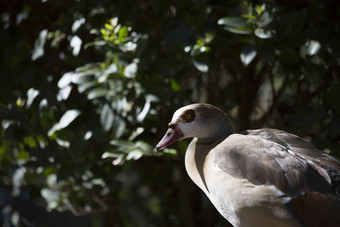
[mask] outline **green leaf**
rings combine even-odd
[[[176,92],[180,91],[180,87],[176,80],[172,79],[171,78],[170,85],[172,90]]]
[[[176,149],[169,148],[165,148],[162,152],[162,153],[167,154],[173,156],[177,156],[177,154],[178,154]]]
[[[119,40],[121,43],[124,42],[126,37],[127,37],[128,33],[128,28],[126,26],[122,26],[119,30],[118,34]]]
[[[25,160],[29,160],[30,156],[28,152],[24,151],[20,151],[17,157],[15,157],[19,160],[20,159]],[[34,146],[33,148],[35,148]]]
[[[104,25],[106,29],[107,28],[109,30],[113,30],[113,26],[111,24],[107,23]]]
[[[30,136],[27,136],[23,138],[24,143],[29,147],[32,148],[36,148],[38,146],[36,140],[35,141],[34,137]]]
[[[265,4],[261,5],[256,5],[256,10],[258,14],[259,15],[263,14],[262,13],[265,9]]]

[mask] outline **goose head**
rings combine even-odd
[[[199,103],[182,107],[175,112],[170,123],[168,125],[168,129],[161,141],[157,144],[156,149],[160,150],[177,141],[182,139],[196,137],[194,138],[198,138],[201,143],[211,143],[222,138],[225,138],[233,132],[232,125],[229,118],[223,111],[216,107],[208,104]]]

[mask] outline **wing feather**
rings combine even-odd
[[[325,173],[317,169],[314,163],[310,164],[303,156],[299,154],[288,144],[275,135],[270,137],[268,134],[250,131],[247,135],[239,134],[234,134],[230,136],[224,141],[216,147],[216,158],[215,162],[218,167],[229,174],[239,178],[245,178],[255,185],[273,185],[279,190],[290,196],[295,196],[300,195],[307,191],[319,191],[325,193],[330,192],[331,186],[329,183],[329,179],[325,177]]]
[[[340,164],[338,160],[315,148],[315,146],[295,135],[278,130],[266,129],[259,130],[251,130],[238,134],[233,134],[216,147],[215,164],[221,169],[227,173],[238,178],[244,178],[256,185],[266,185],[273,186],[291,199],[286,201],[287,205],[298,216],[301,221],[309,226],[338,226],[340,222]]]

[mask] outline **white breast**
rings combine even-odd
[[[185,158],[185,163],[187,171],[190,177],[204,192],[222,216],[228,220],[233,226],[269,226],[272,224],[282,223],[282,226],[299,226],[283,204],[283,201],[278,192],[269,186],[257,186],[251,183],[246,179],[242,179],[236,178],[226,173],[217,167],[214,163],[214,152],[208,152],[202,162],[203,163],[197,163],[197,156],[195,160],[196,144],[196,139],[194,139],[188,147]],[[203,177],[199,170],[199,169],[203,169]],[[207,149],[211,150],[206,146],[203,150]]]

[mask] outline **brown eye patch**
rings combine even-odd
[[[195,111],[191,109],[189,109],[184,111],[183,111],[181,115],[182,119],[184,119],[185,122],[190,122],[194,120],[195,118]]]

